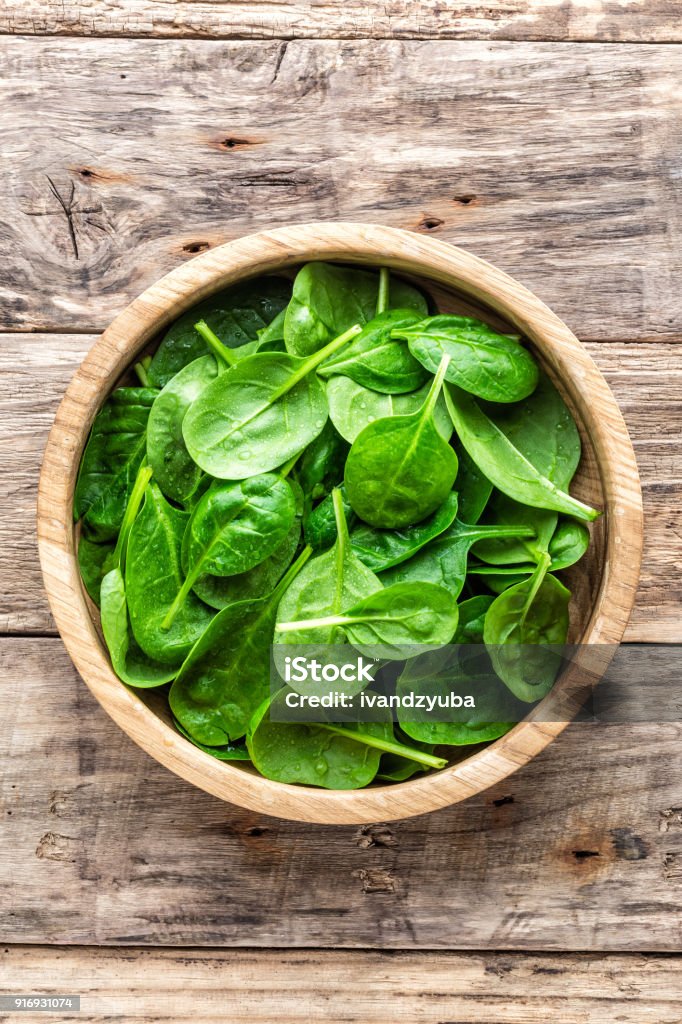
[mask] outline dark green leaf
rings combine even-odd
[[[412,739],[437,745],[466,746],[489,742],[508,732],[523,716],[523,708],[503,684],[496,677],[485,657],[475,657],[473,669],[462,664],[462,652],[455,645],[431,654],[422,655],[410,660],[405,667],[397,684],[397,692],[402,702],[397,711],[402,730]],[[451,721],[441,721],[442,712],[436,713],[404,707],[409,694],[444,699],[452,694],[473,700],[476,706],[453,709]]]
[[[320,362],[357,333],[354,329],[334,340],[327,348],[305,360],[282,353],[266,353],[247,357],[210,383],[188,411],[183,423],[183,436],[190,455],[201,468],[217,478],[237,480],[274,469],[297,455],[321,433],[327,419],[328,409],[323,385],[313,371]]]
[[[374,572],[378,573],[407,560],[413,556],[430,541],[442,533],[454,522],[458,509],[458,495],[452,491],[442,504],[429,516],[416,525],[394,530],[374,528],[364,523],[358,523],[351,531],[350,537],[353,550],[360,560]]]
[[[211,607],[219,610],[230,604],[262,597],[271,593],[293,560],[299,542],[301,531],[300,521],[297,519],[284,539],[271,555],[262,562],[248,571],[230,576],[213,576],[208,574],[200,575],[192,588],[199,598]]]
[[[138,688],[150,688],[160,686],[170,681],[177,672],[177,668],[155,662],[141,650],[130,629],[125,586],[121,571],[117,566],[104,576],[101,586],[101,625],[116,675],[126,684]]]
[[[98,606],[100,605],[100,589],[103,577],[106,573],[106,562],[113,554],[115,547],[114,542],[95,543],[85,535],[81,534],[78,544],[78,558],[80,573],[87,592],[94,603]]]
[[[389,310],[372,319],[349,345],[324,362],[319,368],[318,373],[324,377],[339,375],[347,377],[366,387],[382,393],[397,394],[412,392],[424,384],[429,375],[423,367],[411,354],[406,343],[391,336],[391,332],[396,328],[402,328],[419,321],[419,314],[408,310]]]
[[[326,388],[330,419],[338,431],[351,444],[366,426],[378,420],[393,416],[409,415],[421,409],[431,387],[428,383],[416,391],[401,395],[382,394],[367,388],[346,377],[331,377]],[[447,440],[451,437],[453,428],[443,395],[439,394],[434,411],[434,422],[439,433]]]
[[[505,403],[519,401],[532,393],[538,382],[538,368],[531,354],[518,343],[518,338],[499,334],[479,320],[450,314],[430,317],[411,325],[396,327],[392,336],[407,339],[411,354],[430,372],[435,374],[444,355],[450,356],[446,379],[461,388],[484,399]]]
[[[355,324],[364,325],[375,317],[379,287],[379,275],[372,272],[318,262],[312,262],[304,266],[298,273],[294,282],[292,297],[286,312],[284,331],[287,350],[296,356],[306,356],[321,349],[331,340]],[[426,299],[415,289],[392,276],[390,283],[389,308],[414,309],[423,317],[428,311]]]
[[[306,549],[273,591],[266,597],[230,604],[217,614],[187,657],[172,687],[169,700],[173,714],[194,739],[209,746],[221,746],[244,735],[251,716],[268,695],[270,675],[270,648],[278,603],[310,553]]]
[[[454,486],[458,494],[459,504],[459,514],[463,521],[473,524],[478,522],[491,496],[493,486],[480,470],[456,436],[451,440],[458,459],[458,471]]]
[[[172,378],[157,397],[150,412],[147,430],[147,459],[154,472],[155,481],[167,497],[179,503],[185,503],[195,492],[202,477],[202,471],[189,455],[183,439],[182,424],[188,409],[205,388],[217,375],[218,371],[215,358],[210,354],[193,361]]]
[[[313,504],[327,497],[334,487],[342,483],[345,463],[349,449],[349,445],[336,430],[329,419],[321,432],[304,451],[295,468],[295,475],[304,493],[304,517],[309,515]]]
[[[450,642],[457,628],[458,610],[455,601],[445,589],[428,583],[418,584],[400,583],[385,589],[377,591],[341,612],[297,621],[285,620],[280,610],[278,618],[277,630],[297,637],[296,643],[315,642],[317,630],[342,627],[349,640],[358,651],[371,657],[377,656],[377,647],[381,648],[380,657],[392,660],[408,658],[414,654],[414,646],[437,647]]]
[[[566,643],[569,623],[568,607],[571,593],[552,575],[545,575],[541,564],[530,578],[506,590],[495,599],[486,614],[484,640],[490,651],[491,660],[497,674],[519,700],[530,702],[543,698],[553,686],[561,661],[560,653],[555,648]],[[532,645],[542,645],[533,650]]]
[[[128,607],[134,636],[147,656],[165,664],[179,664],[206,627],[214,613],[190,593],[169,629],[164,629],[162,625],[182,586],[183,576],[180,557],[182,538],[189,518],[188,514],[171,507],[155,484],[151,483],[147,490],[143,507],[132,527],[128,543],[125,577]]]
[[[360,561],[351,548],[343,508],[342,498],[338,489],[332,495],[335,518],[336,541],[330,549],[312,559],[294,580],[283,596],[277,614],[277,623],[337,615],[345,608],[355,605],[357,601],[381,588],[381,584],[373,572]],[[326,628],[276,633],[274,642],[292,644],[323,644],[344,643],[345,637],[344,632],[333,625]]]
[[[125,387],[115,390],[96,417],[81,462],[74,497],[74,517],[85,521],[90,539],[100,541],[110,540],[116,537],[140,466],[145,453],[147,422],[152,404],[159,393],[154,389]]]
[[[189,309],[169,328],[154,357],[148,371],[150,382],[163,388],[184,366],[208,352],[205,341],[195,332],[194,325],[203,319],[226,346],[236,348],[257,339],[259,331],[265,329],[287,304],[291,293],[291,283],[284,278],[268,277],[253,281],[247,281],[219,292]]]
[[[447,589],[455,600],[461,592],[466,577],[468,552],[475,542],[485,537],[515,536],[532,531],[522,526],[501,527],[467,524],[457,520],[441,534],[418,551],[412,558],[381,573],[380,578],[385,587],[399,583],[430,583]]]
[[[410,526],[423,520],[442,504],[451,490],[457,471],[457,459],[455,453],[435,427],[433,412],[447,367],[447,357],[445,357],[422,408],[410,416],[395,416],[375,422],[364,428],[353,443],[346,463],[345,474],[346,493],[353,509],[360,518],[374,527],[395,528]]]
[[[598,516],[598,512],[572,497],[546,476],[533,463],[481,409],[470,395],[449,383],[445,391],[447,405],[458,435],[469,454],[492,483],[505,494],[524,504],[566,513],[590,521]],[[526,406],[525,416],[533,420],[533,406]],[[557,447],[564,451],[563,436]]]

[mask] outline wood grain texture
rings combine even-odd
[[[625,639],[632,642],[679,642],[682,562],[682,344],[588,344],[587,348],[607,379],[624,414],[637,456],[643,490],[645,514],[645,545],[641,579],[636,603]],[[0,335],[0,395],[5,413],[0,423],[0,447],[6,499],[0,506],[0,531],[5,541],[0,548],[0,632],[55,633],[55,627],[46,600],[38,562],[35,535],[35,504],[39,469],[48,431],[58,404],[79,363],[96,339],[93,335],[27,334]]]
[[[513,40],[679,41],[682,37],[680,4],[675,0],[567,0],[511,0],[490,3],[462,0],[455,5],[442,4],[442,0],[420,0],[417,10],[410,0],[318,0],[311,4],[298,0],[255,0],[225,4],[219,0],[176,0],[171,4],[154,0],[4,0],[0,21],[0,31],[12,33],[105,36],[228,39],[251,38],[381,38],[414,39],[443,38]]]
[[[210,42],[3,38],[0,51],[5,72],[0,88],[5,134],[0,186],[6,199],[0,211],[1,329],[101,331],[129,300],[167,271],[201,251],[260,228],[313,219],[369,220],[437,235],[492,261],[532,288],[584,339],[648,339],[677,336],[681,320],[679,199],[682,140],[681,49],[667,46],[514,44],[458,41],[417,42],[375,41]],[[178,5],[158,4],[170,17]]]
[[[102,711],[80,681],[59,639],[11,638],[0,641],[3,670],[3,741],[0,765],[0,942],[210,946],[341,947],[562,950],[679,950],[682,935],[682,775],[682,725],[573,726],[513,778],[457,806],[408,821],[356,827],[302,825],[254,814],[224,803],[185,784],[139,750]]]
[[[51,609],[61,636],[84,681],[116,722],[142,747],[183,778],[213,794],[244,807],[297,820],[327,823],[352,823],[409,817],[463,800],[508,776],[535,756],[566,727],[566,712],[549,717],[547,701],[565,701],[584,686],[590,647],[620,644],[636,597],[643,541],[642,495],[634,453],[623,418],[608,385],[583,346],[560,319],[534,295],[496,267],[443,242],[383,226],[360,223],[318,222],[260,232],[224,245],[171,272],[140,295],[112,322],[78,369],[58,409],[45,451],[39,480],[37,530],[41,566]],[[398,783],[353,790],[331,790],[273,782],[248,768],[219,762],[183,738],[173,726],[165,701],[161,711],[122,685],[112,668],[110,657],[83,586],[76,553],[72,503],[80,461],[94,417],[122,375],[160,332],[200,299],[247,278],[292,268],[312,260],[344,261],[367,267],[382,265],[429,285],[434,282],[449,298],[446,308],[456,310],[459,299],[491,311],[522,333],[571,408],[582,440],[582,456],[575,479],[575,495],[604,514],[592,525],[590,546],[581,562],[571,610],[570,642],[580,644],[546,700],[510,731],[484,748],[453,759],[440,772]]]
[[[127,948],[100,950],[15,947],[0,953],[3,978],[0,991],[47,993],[55,991],[54,979],[60,990],[81,994],[82,1016],[92,1023],[120,1018],[142,1024],[187,1021],[210,1024],[219,1019],[235,1024],[385,1024],[435,1024],[494,1020],[499,1024],[611,1024],[679,1024],[682,995],[682,959],[636,955],[572,955],[476,954],[345,952],[146,950]],[[46,1015],[21,1014],[27,1024],[38,1024]]]

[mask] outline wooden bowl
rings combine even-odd
[[[590,550],[573,574],[572,639],[593,645],[619,644],[634,601],[642,547],[641,495],[634,454],[622,416],[602,375],[571,331],[534,295],[498,269],[460,249],[426,237],[391,228],[348,223],[312,223],[258,233],[218,247],[175,269],[129,305],[96,342],[74,377],[57,412],[44,457],[39,487],[38,532],[41,563],[52,612],[65,644],[81,676],[102,706],[129,736],[156,759],[192,784],[225,800],[266,814],[319,823],[357,823],[403,818],[440,808],[482,791],[524,765],[564,729],[566,721],[547,723],[533,714],[500,739],[436,773],[398,784],[374,785],[359,791],[332,791],[272,782],[247,768],[219,762],[199,750],[175,731],[158,697],[126,688],[115,676],[82,587],[76,557],[72,504],[78,465],[94,417],[109,393],[143,348],[186,309],[221,288],[245,278],[283,270],[316,259],[371,265],[383,264],[417,281],[434,297],[442,310],[471,312],[494,325],[506,323],[522,332],[572,408],[583,439],[584,455],[573,491],[605,513],[595,525]],[[554,690],[570,690],[570,673],[564,673]]]

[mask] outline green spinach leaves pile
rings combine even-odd
[[[170,326],[155,352],[134,365],[138,382],[114,390],[94,422],[80,466],[73,510],[79,525],[78,556],[84,585],[98,607],[114,671],[131,688],[164,688],[178,731],[192,743],[220,760],[249,761],[268,779],[337,789],[362,787],[377,779],[398,781],[447,764],[453,749],[495,740],[519,720],[519,708],[546,695],[555,675],[540,664],[530,674],[514,654],[519,644],[565,644],[570,593],[556,574],[581,558],[590,542],[586,524],[599,514],[568,493],[581,456],[578,432],[564,401],[518,336],[500,334],[476,319],[432,313],[422,292],[387,273],[310,262],[292,280],[276,277],[248,281],[203,301]],[[269,692],[271,647],[290,644],[347,644],[360,653],[380,643],[386,661],[407,659],[394,686],[433,692],[442,677],[463,688],[477,686],[477,669],[454,651],[453,644],[487,645],[492,652],[496,686],[481,682],[480,700],[470,720],[453,723],[404,720],[351,724],[277,722],[269,712],[285,696]]]

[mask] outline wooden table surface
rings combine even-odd
[[[616,394],[634,440],[645,495],[646,547],[641,586],[626,640],[632,643],[679,642],[682,583],[682,299],[680,260],[682,5],[676,0],[510,0],[504,4],[431,0],[268,0],[1,0],[0,9],[2,144],[0,224],[0,437],[3,478],[0,616],[2,742],[0,746],[0,992],[81,994],[86,1020],[272,1022],[466,1022],[590,1024],[682,1022],[682,725],[573,725],[529,766],[492,790],[453,808],[402,823],[332,829],[259,817],[195,791],[147,757],[105,716],[79,680],[55,631],[41,585],[34,532],[35,487],[47,431],[66,383],[98,332],[142,288],[197,252],[261,227],[313,219],[364,219],[434,234],[489,259],[537,292],[584,340]]]

